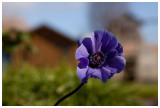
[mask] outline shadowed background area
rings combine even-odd
[[[122,44],[126,61],[126,68],[121,73],[117,74],[105,84],[103,84],[99,79],[89,79],[88,83],[77,93],[60,104],[61,105],[91,105],[103,106],[136,105],[158,105],[158,3],[154,2],[149,2],[129,3],[125,2],[121,3],[116,2],[86,3],[64,3],[53,2],[49,3],[29,3],[22,3],[2,2],[2,64],[3,68],[2,77],[2,106],[15,105],[51,105],[61,97],[75,88],[80,82],[76,74],[76,68],[78,63],[75,59],[75,51],[78,46],[76,43],[77,40],[84,37],[90,37],[93,30],[105,29],[113,33],[117,37],[118,41]]]

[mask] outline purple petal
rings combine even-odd
[[[107,54],[106,62],[107,62],[117,55],[117,51],[118,50],[114,49],[112,51]]]
[[[85,47],[86,47],[89,54],[92,54],[93,50],[92,52],[93,47],[92,49],[92,43],[91,38],[84,38],[84,40],[82,42]]]
[[[117,47],[107,54],[107,56],[106,60],[107,58],[106,62],[110,61],[113,57],[118,56],[123,56],[123,48],[119,42],[117,46]]]
[[[104,83],[107,82],[108,79],[111,72],[109,69],[103,69],[102,67],[101,71],[102,77],[101,81]]]
[[[105,30],[100,30],[98,31],[94,31],[94,32],[91,39],[92,40],[93,52],[95,52],[100,51],[101,47],[101,43],[102,45],[101,41]]]
[[[123,48],[119,42],[116,48],[117,52],[118,57],[119,56],[123,56]]]
[[[87,74],[88,67],[81,69],[78,67],[77,68],[77,75],[79,78],[83,83],[87,83],[88,78],[87,77],[86,72]]]
[[[108,77],[109,80],[112,76],[113,77],[114,74],[117,73],[117,69],[106,66],[106,67],[101,68],[109,74]]]
[[[109,76],[109,73],[111,73],[109,69],[104,69],[106,70],[102,69],[94,69],[94,70],[90,76],[92,77],[90,78],[95,78],[100,79],[104,84],[106,82]]]
[[[80,59],[80,64],[79,62],[78,66],[80,69],[85,68],[88,66],[89,62],[88,58],[80,58],[79,61]]]
[[[125,57],[124,59],[122,56],[115,56],[114,58],[110,60],[109,65],[109,67],[116,68],[117,69],[117,73],[121,72],[125,67],[126,63]]]
[[[90,67],[89,68],[88,66],[87,75],[89,78],[92,73],[93,73],[94,69]]]
[[[93,50],[92,52],[93,47],[92,49],[92,43],[91,38],[90,38],[86,37],[88,38],[79,39],[77,42],[78,46],[80,46],[83,42],[83,44],[86,48],[90,55],[91,53],[92,55]]]
[[[78,47],[79,46],[81,45],[83,40],[84,40],[84,38],[82,39],[77,40]]]
[[[81,58],[87,58],[89,54],[86,48],[82,43],[79,48],[77,48],[76,52],[75,56],[76,54],[76,59],[79,60]]]
[[[110,73],[108,79],[111,79],[115,73]]]
[[[102,43],[101,50],[103,53],[108,53],[112,50],[116,48],[118,44],[117,41],[116,37],[111,33],[107,31],[106,30],[102,39]]]
[[[102,79],[101,69],[100,71],[100,69],[94,69],[94,70],[90,76],[94,78]]]

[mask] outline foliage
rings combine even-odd
[[[9,54],[17,50],[21,49],[33,52],[36,52],[37,50],[37,48],[30,43],[30,39],[33,37],[28,33],[22,32],[14,30],[9,30],[11,31],[3,31],[2,34],[2,45],[3,51],[7,54]]]
[[[76,69],[69,67],[64,64],[61,67],[54,69],[42,67],[41,68],[37,68],[27,65],[23,65],[18,68],[10,66],[2,75],[2,104],[3,106],[10,105],[46,105],[52,105],[60,98],[75,88],[80,84],[80,80],[78,78],[76,74]],[[144,84],[132,82],[122,82],[116,81],[112,79],[107,81],[107,83],[103,84],[100,80],[94,79],[89,79],[87,84],[83,87],[76,93],[72,96],[63,101],[60,105],[70,105],[70,106],[74,105],[78,106],[83,105],[83,106],[88,105],[90,106],[95,105],[99,106],[103,105],[106,106],[115,105],[113,106],[122,105],[146,105],[142,103],[141,104],[141,100],[146,99],[154,99],[158,100],[158,88],[157,84]]]

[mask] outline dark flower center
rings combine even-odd
[[[90,55],[89,54],[88,60],[89,58],[89,66],[93,68],[96,68],[100,66],[104,63],[106,58],[104,54],[101,52],[98,52],[94,53]]]

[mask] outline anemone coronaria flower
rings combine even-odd
[[[76,59],[80,61],[77,67],[77,74],[80,80],[85,84],[89,78],[95,78],[99,79],[104,83],[109,79],[116,73],[118,73],[122,71],[125,68],[126,62],[125,58],[123,56],[123,48],[114,35],[108,31],[104,30],[97,30],[99,31],[94,31],[91,38],[87,37],[79,40],[77,42],[79,46],[76,51]]]

